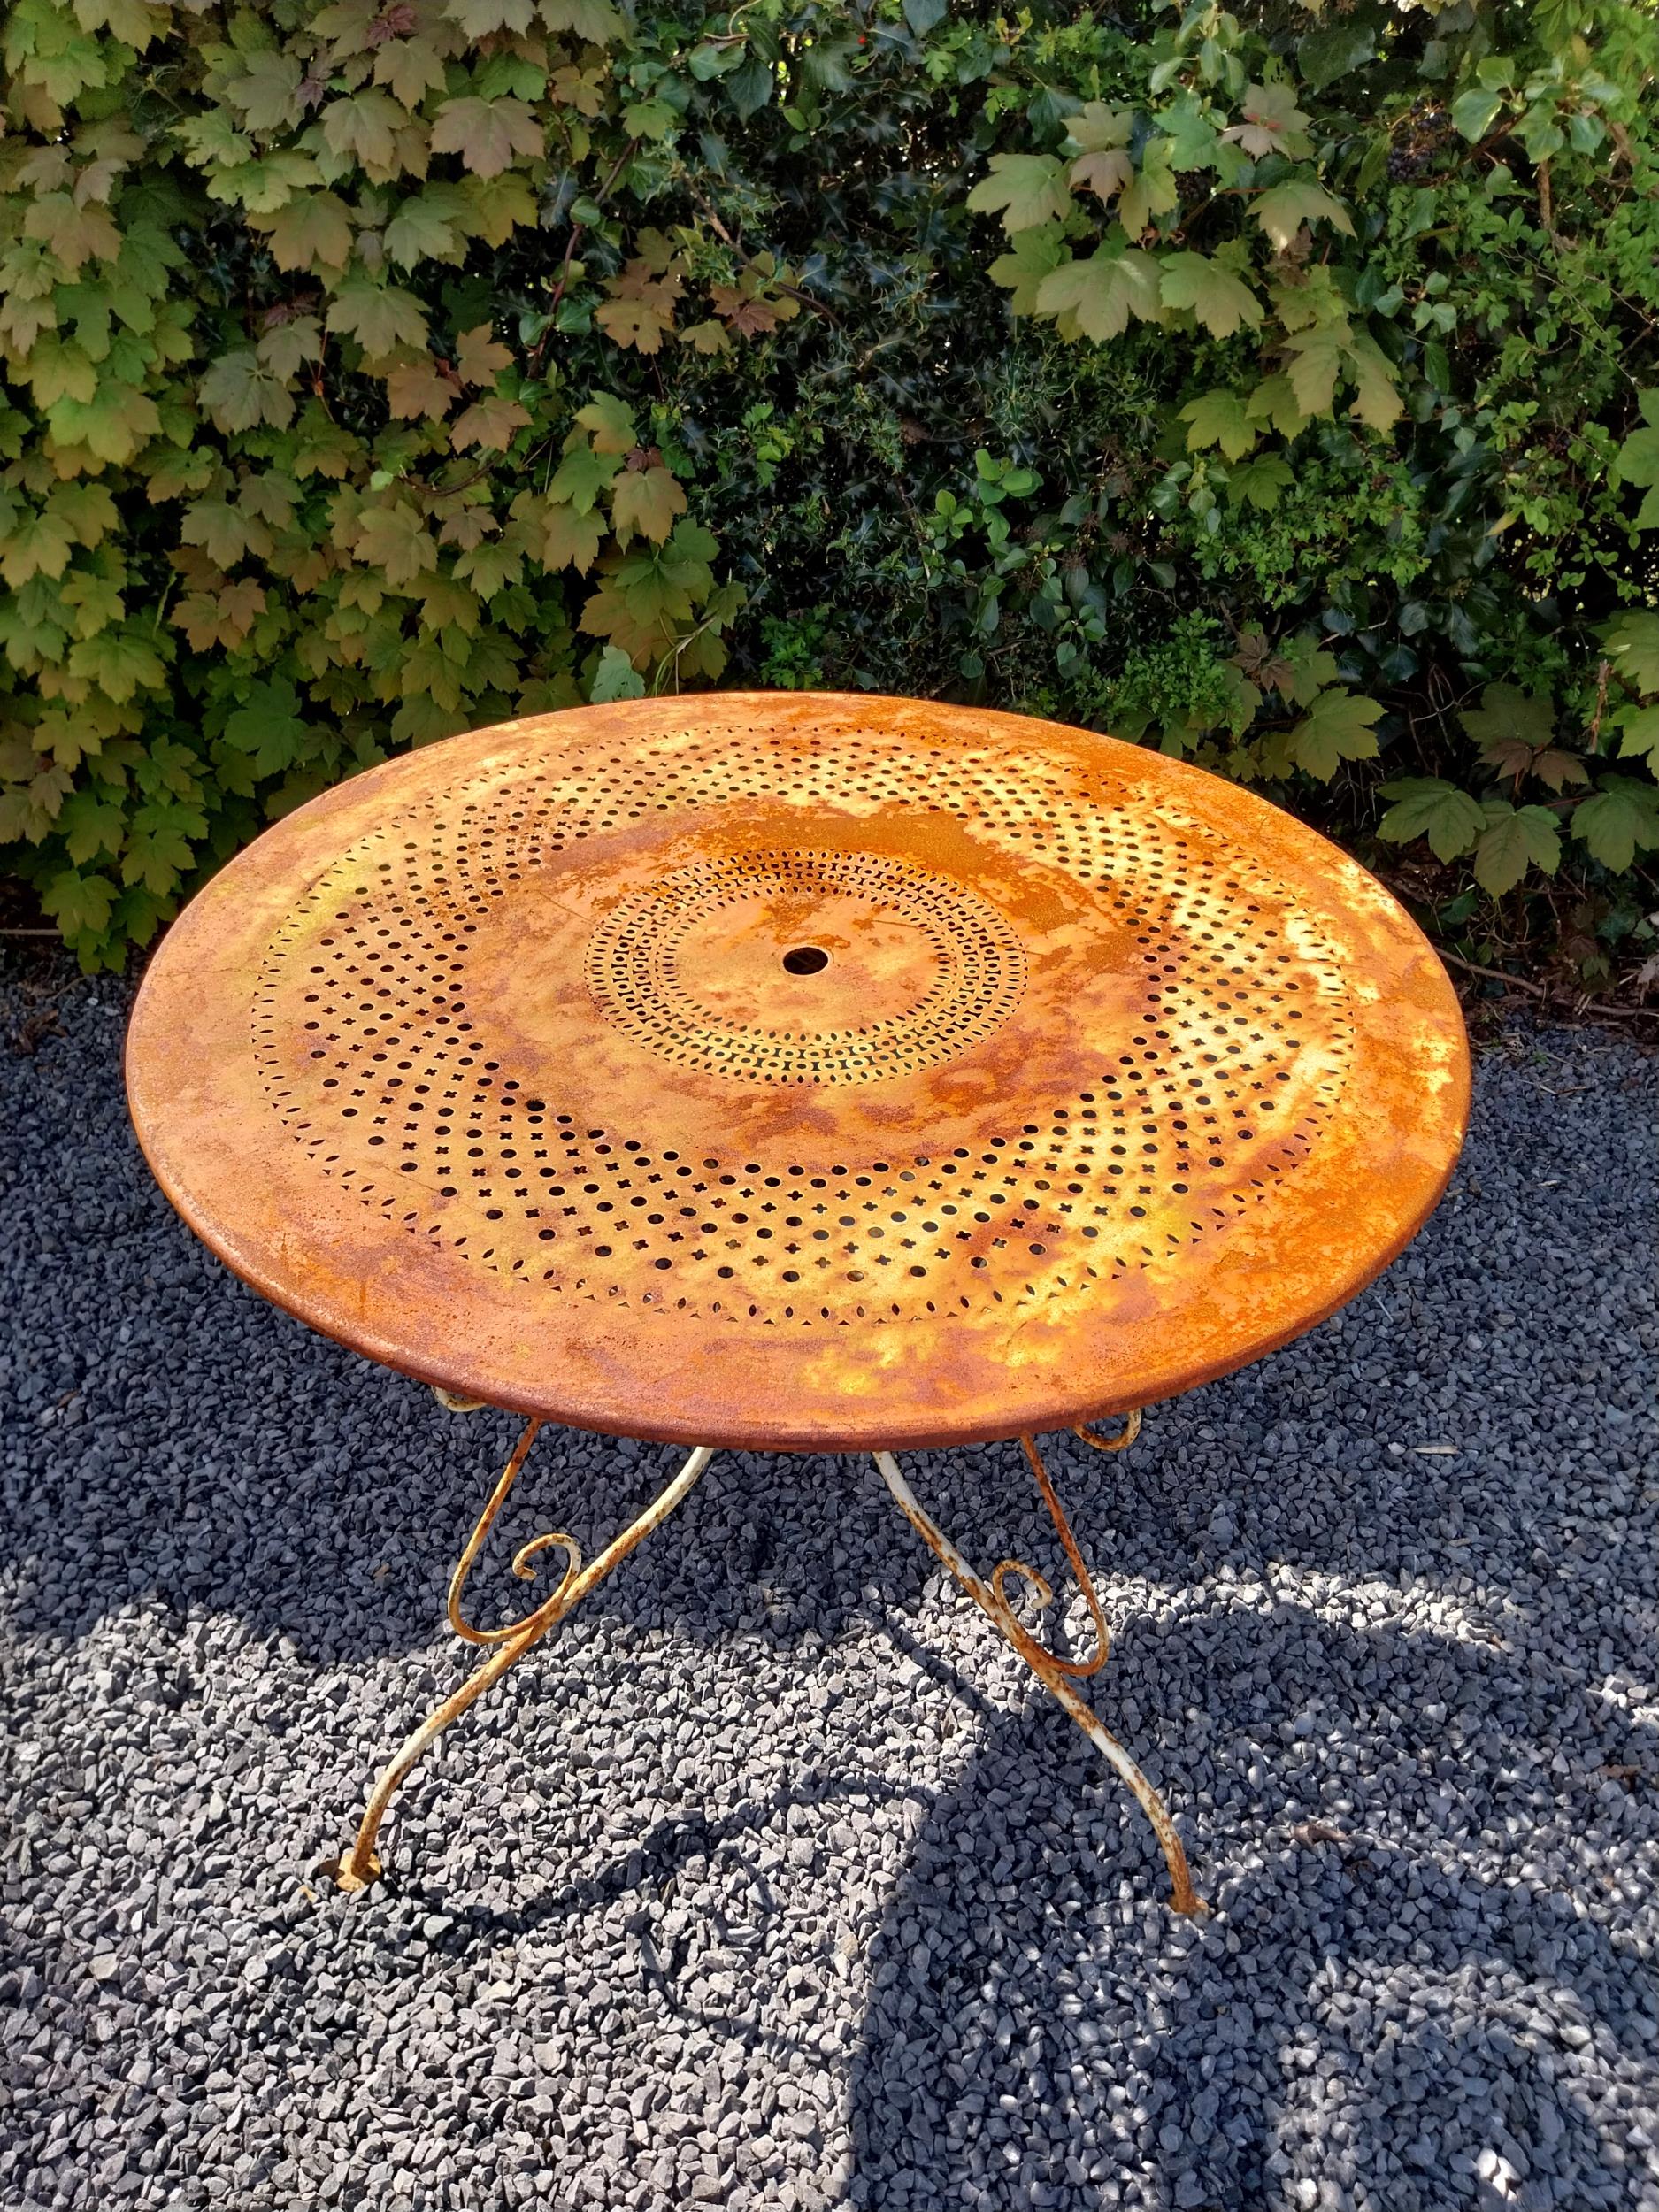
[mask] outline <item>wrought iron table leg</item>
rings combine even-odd
[[[988,1583],[979,1577],[917,1502],[890,1451],[872,1455],[887,1486],[905,1517],[1133,1792],[1152,1825],[1164,1851],[1171,1884],[1171,1909],[1185,1915],[1209,1910],[1193,1888],[1185,1853],[1164,1805],[1133,1761],[1106,1730],[1072,1685],[1074,1678],[1095,1672],[1108,1655],[1103,1614],[1065,1517],[1033,1439],[1020,1439],[1073,1571],[1088,1602],[1098,1640],[1096,1653],[1087,1662],[1068,1660],[1047,1649],[1019,1622],[1002,1587],[1009,1573],[1017,1574],[1031,1586],[1040,1605],[1048,1605],[1053,1594],[1043,1578],[1021,1562],[1005,1559],[994,1571]]]
[[[566,1564],[557,1587],[522,1621],[485,1631],[465,1621],[459,1606],[466,1577],[542,1423],[534,1418],[527,1425],[455,1569],[448,1596],[448,1617],[456,1632],[468,1642],[494,1648],[467,1681],[411,1733],[382,1772],[371,1796],[349,1852],[324,1867],[347,1892],[366,1888],[383,1870],[375,1846],[378,1830],[391,1799],[433,1740],[610,1575],[611,1571],[683,1501],[712,1457],[713,1447],[697,1447],[653,1503],[585,1567],[576,1541],[562,1532],[540,1535],[521,1547],[512,1562],[514,1573],[527,1581],[534,1578],[536,1555],[552,1547],[565,1551]]]

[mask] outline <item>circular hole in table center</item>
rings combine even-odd
[[[782,956],[781,965],[790,974],[805,976],[818,973],[829,964],[830,955],[819,947],[806,945],[794,948]]]

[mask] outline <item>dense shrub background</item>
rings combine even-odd
[[[1398,859],[1394,877],[1473,957],[1543,950],[1592,981],[1659,939],[1659,615],[1650,606],[1659,523],[1659,39],[1651,4],[1504,4],[987,9],[934,0],[681,11],[584,0],[301,0],[238,8],[139,0],[21,0],[5,18],[6,134],[0,141],[0,847],[89,965],[117,962],[266,819],[389,750],[524,710],[709,681],[896,689],[1022,705],[1188,754]]]

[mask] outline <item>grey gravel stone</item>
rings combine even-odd
[[[1472,1143],[1440,1214],[1394,1269],[1343,1314],[1273,1360],[1150,1413],[1140,1443],[1110,1462],[1056,1438],[1050,1460],[1102,1580],[1116,1643],[1094,1698],[1167,1793],[1214,1915],[1181,1923],[1162,1906],[1162,1863],[1134,1808],[911,1540],[865,1464],[722,1454],[679,1517],[418,1768],[383,1832],[391,1878],[349,1900],[313,1870],[346,1841],[377,1763],[467,1663],[442,1625],[447,1571],[512,1437],[505,1417],[449,1417],[422,1392],[311,1335],[241,1288],[169,1213],[127,1134],[118,1073],[127,991],[32,961],[1,986],[0,1594],[6,1710],[0,2204],[26,2212],[98,2208],[488,2207],[1127,2208],[1181,2212],[1659,2212],[1658,1824],[1654,1065],[1593,1033],[1517,1033],[1484,1059]],[[568,1524],[588,1546],[633,1513],[676,1455],[562,1433],[543,1440],[476,1579],[480,1608],[523,1606],[504,1562],[529,1534]],[[1012,1449],[913,1455],[909,1475],[972,1557],[1054,1563],[1054,1540]],[[40,988],[55,991],[64,1030],[25,1057],[6,1042]]]

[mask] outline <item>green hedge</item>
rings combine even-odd
[[[20,0],[5,19],[6,132],[0,139],[0,857],[31,882],[87,965],[116,964],[265,821],[388,751],[521,711],[711,681],[883,688],[1015,704],[1158,744],[1267,789],[1376,855],[1378,836],[1403,848],[1395,877],[1473,957],[1554,946],[1591,980],[1654,942],[1659,818],[1659,616],[1649,607],[1659,516],[1659,37],[1648,0],[1265,8],[992,9],[925,0],[817,6],[760,0],[710,16],[595,0],[291,0],[241,8],[128,0]]]

